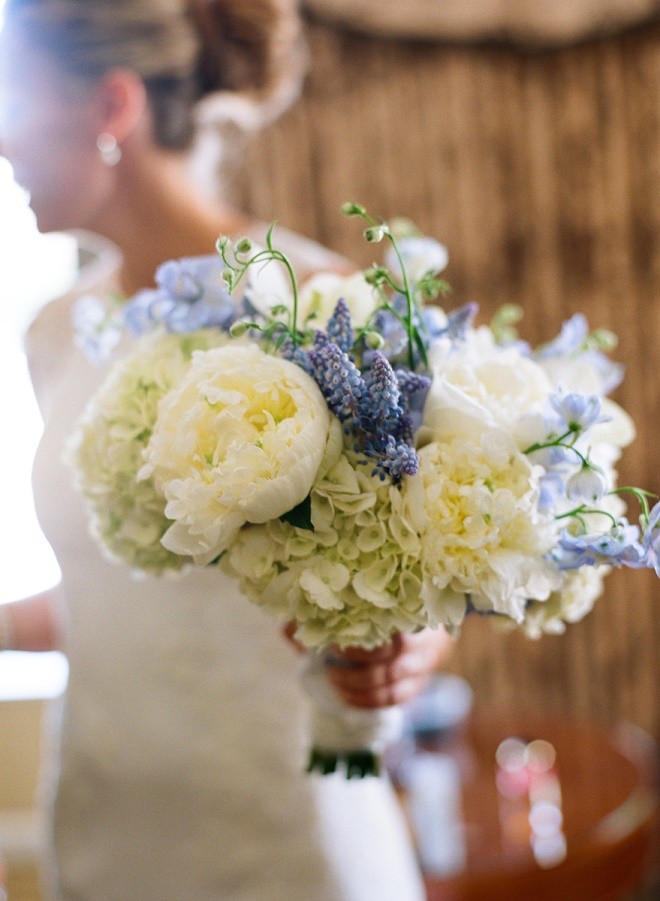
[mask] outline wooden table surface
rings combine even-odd
[[[635,890],[647,876],[652,863],[658,806],[654,782],[657,751],[647,734],[628,724],[613,730],[577,721],[507,716],[476,710],[460,730],[447,737],[418,737],[414,749],[402,750],[391,761],[401,799],[418,848],[431,901],[611,901]]]

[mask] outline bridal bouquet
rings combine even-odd
[[[299,286],[287,256],[275,247],[272,227],[263,246],[220,238],[215,257],[168,262],[158,270],[155,289],[142,292],[109,317],[88,300],[76,312],[83,342],[107,346],[124,324],[139,336],[134,350],[116,364],[79,425],[71,453],[78,485],[90,504],[94,532],[111,556],[140,571],[161,574],[187,566],[217,564],[237,579],[246,597],[296,626],[295,638],[310,649],[309,689],[319,704],[313,726],[311,766],[327,773],[343,759],[350,775],[372,772],[396,711],[358,711],[335,702],[321,676],[323,655],[331,646],[375,648],[399,633],[440,626],[456,632],[467,613],[491,614],[495,622],[521,627],[531,636],[560,631],[589,612],[611,566],[652,567],[660,574],[660,503],[651,508],[644,489],[616,486],[615,463],[635,432],[629,416],[607,396],[623,375],[604,353],[614,344],[611,333],[590,330],[581,314],[573,316],[555,339],[535,349],[520,340],[515,329],[521,311],[505,306],[488,325],[477,326],[474,303],[448,313],[437,303],[448,287],[438,276],[446,264],[446,249],[403,222],[378,223],[358,204],[348,203],[343,212],[365,221],[368,242],[387,242],[384,262],[349,277],[322,272]],[[637,524],[625,518],[624,494],[633,496],[640,512]]]

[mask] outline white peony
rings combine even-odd
[[[163,538],[163,545],[176,553],[191,556],[197,564],[207,564],[224,552],[246,522],[265,523],[291,510],[306,498],[323,460],[330,430],[337,427],[315,382],[303,370],[288,361],[268,355],[254,345],[233,345],[195,354],[190,369],[179,385],[162,401],[155,429],[145,454],[146,463],[140,475],[152,478],[167,500],[166,515],[174,522]]]

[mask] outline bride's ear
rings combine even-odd
[[[97,112],[99,133],[105,133],[112,136],[119,145],[135,131],[138,125],[143,119],[147,106],[147,97],[144,83],[138,75],[127,69],[112,69],[103,76],[96,89]]]

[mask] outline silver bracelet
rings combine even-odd
[[[9,604],[0,604],[0,651],[10,650],[14,648],[15,634],[13,619],[10,614],[9,608]]]

